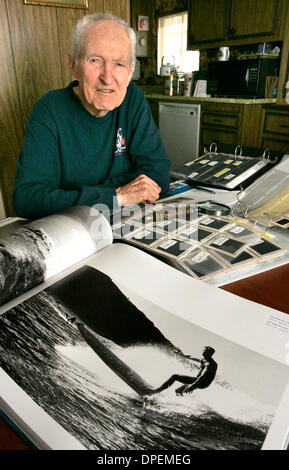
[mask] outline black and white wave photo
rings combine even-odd
[[[0,320],[0,366],[44,411],[88,449],[109,450],[201,450],[244,449],[256,450],[261,448],[288,380],[286,367],[280,363],[254,352],[180,318],[114,283],[112,279],[94,268],[85,266],[1,315]],[[207,362],[213,366],[210,379],[200,388],[194,388],[194,380]]]
[[[0,306],[41,283],[111,243],[111,237],[107,222],[101,214],[88,207],[76,206],[57,214],[34,221],[27,222],[10,233],[0,234]]]
[[[0,305],[1,305],[45,281],[46,272],[46,259],[49,255],[52,246],[50,241],[43,231],[26,226],[20,228],[14,233],[5,236],[0,239]]]

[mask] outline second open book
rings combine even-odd
[[[235,449],[280,449],[286,446],[289,419],[288,404],[289,393],[288,384],[289,373],[288,358],[289,324],[285,314],[242,299],[195,279],[166,265],[148,254],[122,243],[111,244],[111,232],[108,222],[98,214],[79,208],[71,213],[52,217],[53,223],[40,227],[40,222],[24,231],[28,254],[42,280],[38,286],[28,285],[29,275],[24,280],[29,289],[23,294],[7,302],[0,309],[0,352],[1,410],[40,449],[152,450]],[[216,375],[202,388],[196,388],[192,393],[176,394],[184,376],[192,383],[205,365],[204,349],[208,346],[214,350],[213,359],[217,365]],[[23,249],[17,252],[15,245],[10,255],[14,257],[14,278],[18,273],[17,267],[24,266]],[[170,386],[158,393],[158,388],[170,379]],[[88,227],[93,227],[93,234],[89,236]],[[198,359],[193,362],[188,356]]]

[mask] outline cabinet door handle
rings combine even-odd
[[[214,122],[222,122],[222,119],[215,118],[211,120]]]

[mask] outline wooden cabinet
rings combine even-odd
[[[219,42],[223,43],[226,39],[228,0],[189,0],[188,21],[188,48],[191,49],[207,46],[211,43]]]
[[[230,106],[206,104],[202,106],[202,115],[201,134],[200,138],[201,144],[201,148],[214,142],[217,143],[240,144],[240,134],[239,129],[240,125],[241,115],[239,106]]]
[[[262,144],[263,148],[268,148],[272,151],[285,152],[289,152],[289,106],[264,106],[264,120],[262,140]]]
[[[229,20],[228,37],[233,39],[255,37],[259,42],[259,37],[264,37],[268,36],[278,38],[279,19],[278,15],[281,2],[277,0],[259,0],[255,1],[249,0],[231,0],[231,6]]]
[[[255,1],[249,0],[189,0],[188,37],[188,49],[198,49],[216,47],[223,45],[235,45],[282,40],[284,33],[284,12],[288,7],[288,0],[259,0]]]
[[[206,102],[201,104],[202,113],[201,114],[201,133],[200,138],[201,148],[209,145],[213,142],[224,144],[232,144],[250,147],[259,148],[261,143],[262,113],[262,106],[258,104],[252,104],[210,103]]]

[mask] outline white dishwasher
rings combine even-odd
[[[161,137],[168,155],[172,163],[172,170],[176,170],[182,167],[183,165],[199,156],[199,143],[200,123],[201,105],[197,104],[183,104],[177,103],[159,102],[159,129]]]

